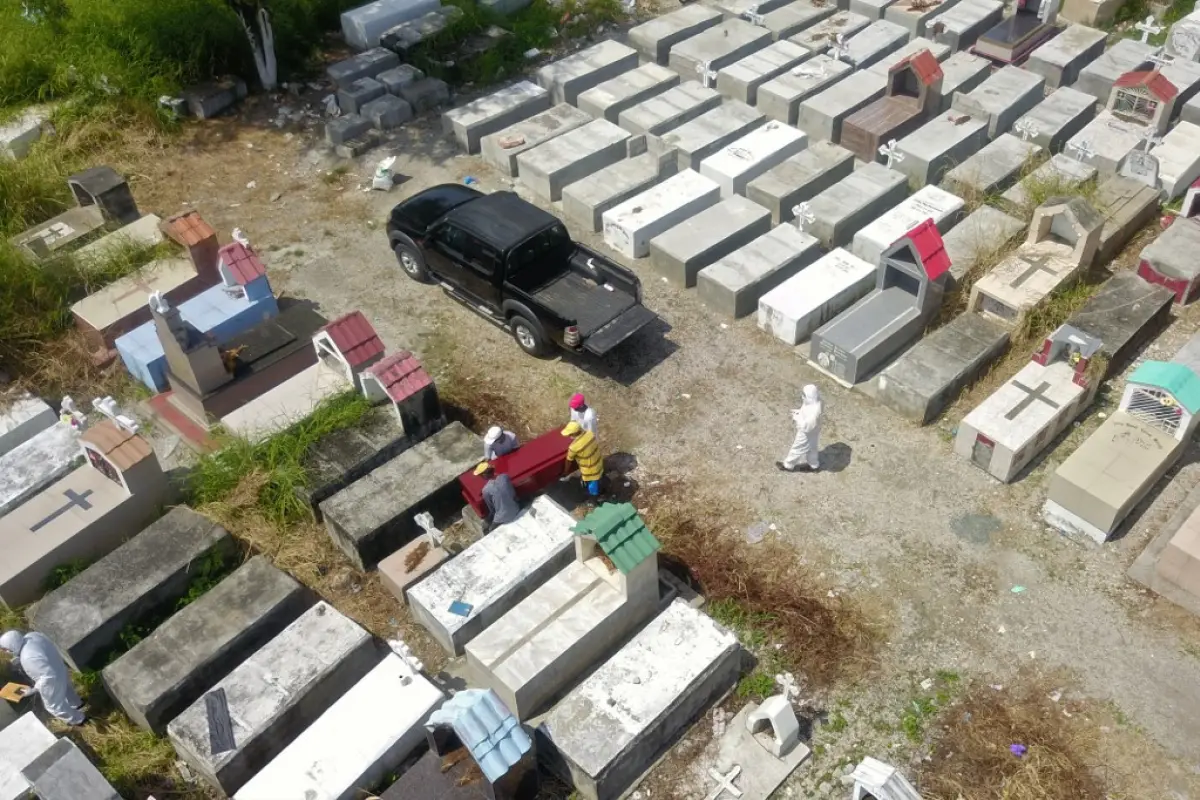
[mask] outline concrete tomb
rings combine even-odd
[[[326,70],[326,74],[336,87],[345,87],[362,78],[377,78],[382,72],[400,67],[400,60],[397,54],[382,48],[375,47],[330,65]]]
[[[919,800],[920,796],[915,788],[896,768],[870,757],[866,757],[858,764],[850,775],[853,787],[852,800],[868,800],[873,797],[879,800]]]
[[[595,117],[616,125],[620,112],[678,85],[681,78],[674,72],[653,62],[620,74],[581,93],[578,98],[578,108]]]
[[[574,527],[576,558],[466,645],[466,656],[473,683],[494,691],[519,720],[529,719],[656,612],[659,606],[659,583],[656,553],[660,545],[630,504],[603,504]]]
[[[1148,281],[1162,285],[1173,292],[1176,302],[1183,304],[1192,302],[1200,293],[1200,260],[1195,256],[1200,250],[1200,221],[1186,217],[1177,219],[1140,253],[1138,275]]]
[[[758,305],[757,326],[789,345],[795,345],[806,339],[821,326],[868,293],[876,283],[877,265],[862,260],[840,248],[836,248],[762,296]]]
[[[1107,104],[1113,91],[1114,85],[1121,76],[1137,71],[1146,63],[1155,50],[1152,46],[1134,39],[1120,39],[1095,59],[1081,69],[1078,78],[1074,83],[1074,88],[1092,96],[1100,103]]]
[[[514,522],[499,526],[406,592],[412,614],[450,655],[461,655],[468,643],[568,564],[574,555],[572,528],[577,521],[548,497],[540,496]]]
[[[1062,153],[1057,153],[1000,196],[1005,205],[1019,214],[1025,211],[1032,201],[1026,189],[1027,186],[1043,186],[1049,183],[1061,185],[1069,189],[1076,188],[1096,177],[1097,171],[1095,167]]]
[[[1102,379],[1118,374],[1132,361],[1136,353],[1147,340],[1157,334],[1170,321],[1170,309],[1174,296],[1168,289],[1147,282],[1131,272],[1118,272],[1068,318],[1067,324],[1099,339],[1102,343],[1099,353],[1107,359],[1107,370]]]
[[[44,130],[48,125],[52,109],[43,107],[26,109],[15,118],[0,125],[0,158],[19,160],[26,158],[35,143],[40,140]]]
[[[6,454],[59,422],[58,416],[51,407],[42,400],[26,393],[8,399],[8,406],[0,412],[0,457]]]
[[[162,242],[164,237],[160,227],[162,220],[155,215],[149,214],[79,248],[74,254],[76,261],[86,269],[95,268],[107,260],[133,248],[149,248]]]
[[[801,104],[807,99],[818,94],[839,81],[853,71],[853,67],[846,63],[834,60],[824,55],[819,55],[759,86],[757,108],[772,119],[792,126],[797,123]]]
[[[874,20],[862,14],[847,10],[838,10],[833,14],[787,38],[791,41],[819,54],[823,54],[835,43],[838,35],[847,38],[866,28]]]
[[[248,95],[248,87],[244,80],[236,76],[224,76],[212,81],[206,82],[184,89],[179,96],[184,102],[187,111],[199,119],[208,119],[220,115],[234,106]]]
[[[1021,63],[1041,44],[1060,32],[1055,24],[1061,0],[1028,0],[1016,8],[1012,15],[1003,19],[990,29],[981,35],[972,47],[971,52],[988,59],[1001,66]]]
[[[972,286],[968,309],[994,318],[1003,324],[1020,326],[1026,313],[1058,290],[1070,284],[1080,273],[1089,269],[1098,250],[1103,218],[1081,198],[1075,197],[1066,200],[1052,198],[1036,210],[1025,242],[1014,254],[999,264]]]
[[[993,72],[993,64],[987,60],[964,51],[954,53],[942,63],[943,78],[936,109],[938,113],[949,112],[954,97],[958,94],[970,92],[984,82]]]
[[[485,161],[509,177],[515,177],[519,174],[518,155],[554,138],[591,122],[593,118],[585,112],[565,103],[560,103],[546,111],[524,119],[498,131],[482,136],[480,147]]]
[[[944,114],[933,118],[919,128],[898,141],[897,150],[899,157],[894,160],[895,170],[907,178],[909,184],[915,188],[939,183],[947,171],[966,160],[988,142],[988,124],[986,119],[967,117],[963,120]]]
[[[32,787],[35,796],[41,800],[122,800],[120,796],[88,758],[70,739],[61,738],[21,770],[21,775]]]
[[[1089,372],[1090,360],[1101,347],[1099,339],[1064,324],[1046,338],[1042,347],[1018,373],[975,408],[959,423],[953,451],[1004,483],[1010,482],[1091,404],[1102,378]]]
[[[851,12],[860,14],[868,18],[873,22],[883,19],[886,11],[896,0],[849,0],[848,8]]]
[[[107,166],[97,166],[85,170],[69,177],[67,182],[78,207],[85,208],[95,206],[100,209],[106,221],[114,225],[126,226],[138,221],[141,217],[127,183],[123,177]]]
[[[746,199],[735,195],[703,210],[652,239],[649,246],[651,262],[657,271],[678,288],[689,288],[696,286],[698,272],[770,230],[770,211]]]
[[[772,225],[787,222],[793,218],[793,208],[799,203],[808,201],[851,174],[854,168],[854,157],[848,150],[826,141],[816,141],[803,151],[750,181],[746,186],[746,197],[771,211]]]
[[[602,216],[605,244],[629,258],[640,258],[649,254],[649,243],[651,239],[706,208],[718,202],[721,196],[721,187],[714,181],[692,170],[684,170],[655,186],[605,211]]]
[[[1195,62],[1200,59],[1200,12],[1194,11],[1170,26],[1164,48],[1165,55],[1188,62]]]
[[[940,310],[949,263],[938,229],[933,220],[927,219],[903,235],[879,255],[876,289],[860,301],[813,333],[809,362],[848,387],[858,383],[921,335],[935,314]]]
[[[450,557],[450,553],[442,547],[442,533],[432,523],[432,516],[426,513],[418,516],[416,521],[426,532],[379,562],[378,571],[382,583],[402,605],[407,605],[407,590],[435,570]]]
[[[811,200],[810,209],[814,219],[807,229],[828,249],[849,244],[854,234],[863,226],[903,200],[907,192],[904,174],[875,163],[870,163],[850,174]]]
[[[1068,141],[1067,152],[1079,157],[1086,163],[1096,168],[1099,173],[1116,174],[1131,154],[1144,146],[1146,130],[1137,124],[1122,120],[1106,110],[1100,112],[1090,123]],[[1157,180],[1156,173],[1152,179]]]
[[[663,135],[661,140],[663,146],[676,149],[677,157],[677,168],[699,170],[703,160],[765,123],[764,115],[740,101],[730,100]]]
[[[772,35],[767,30],[740,19],[727,19],[716,25],[673,45],[670,50],[668,65],[685,79],[697,79],[705,86],[712,86],[718,77],[715,72],[770,44]]]
[[[988,138],[993,139],[1010,129],[1017,119],[1041,102],[1044,96],[1045,79],[1040,75],[1010,65],[999,70],[970,92],[956,94],[952,101],[951,110],[979,119],[986,119],[988,123]]]
[[[671,48],[676,44],[722,22],[723,16],[719,10],[700,4],[685,6],[647,21],[630,29],[628,35],[629,42],[650,61],[662,65],[667,65]]]
[[[1043,511],[1045,522],[1066,533],[1085,536],[1100,544],[1108,540],[1130,512],[1178,460],[1189,443],[1200,417],[1200,379],[1189,365],[1177,362],[1145,361],[1129,376],[1118,409],[1053,473]]]
[[[865,69],[893,54],[909,40],[909,31],[899,24],[882,20],[877,20],[861,31],[847,38],[845,42],[845,58],[858,69]]]
[[[1157,189],[1137,180],[1120,176],[1109,176],[1100,181],[1094,198],[1097,207],[1102,208],[1105,221],[1102,230],[1095,263],[1106,263],[1116,256],[1133,237],[1139,231],[1158,214],[1160,199]]]
[[[806,29],[812,27],[835,14],[838,10],[834,5],[826,3],[818,4],[812,0],[794,0],[794,1],[763,14],[762,24],[776,40],[785,40],[801,33]]]
[[[602,216],[608,210],[626,200],[651,188],[661,180],[676,173],[678,159],[677,152],[657,137],[642,135],[627,140],[631,157],[598,171],[584,180],[570,184],[563,189],[562,198],[563,214],[569,222],[596,233],[602,229]],[[636,145],[643,151],[634,155]]]
[[[82,460],[79,444],[79,430],[69,421],[57,421],[37,431],[27,429],[30,434],[6,453],[0,454],[0,520],[23,504],[75,468]],[[39,415],[38,420],[46,419]]]
[[[635,134],[649,134],[660,136],[721,105],[722,97],[715,89],[708,88],[695,80],[686,80],[679,85],[623,111],[618,116],[619,126]]]
[[[887,71],[883,96],[847,117],[841,127],[841,145],[864,161],[873,162],[879,160],[881,147],[890,141],[902,138],[920,127],[936,108],[943,75],[941,67],[930,51],[926,50],[894,63]]]
[[[278,800],[282,798],[320,797],[335,800],[354,800],[367,788],[378,786],[407,759],[410,754],[425,742],[425,720],[443,704],[443,692],[419,671],[421,666],[393,652],[387,656],[348,690],[235,794],[233,800]]]
[[[938,187],[926,186],[856,232],[850,250],[856,256],[872,263],[877,263],[883,252],[924,221],[931,220],[939,231],[949,231],[960,219],[965,204],[962,199]]]
[[[1046,149],[1051,153],[1061,153],[1069,140],[1082,130],[1095,116],[1095,98],[1072,87],[1058,87],[1013,125],[1013,133],[1026,141]]]
[[[462,109],[472,108],[481,111],[486,116],[509,109],[524,99],[528,100],[530,94],[536,95],[540,93],[542,99],[537,110],[543,110],[549,107],[549,96],[544,90],[529,82],[522,81],[476,102],[480,105],[469,104]],[[390,95],[399,98],[404,89],[425,77],[425,73],[409,64],[401,64],[381,72],[374,76],[385,88]],[[443,115],[443,127],[446,132],[457,137],[468,125],[462,125],[456,129],[445,126],[448,121]],[[460,138],[460,143],[467,149],[468,143],[466,138]],[[478,137],[476,135],[473,152],[478,152]],[[478,117],[473,117],[467,113],[468,121],[480,121]],[[535,87],[539,92],[530,92],[524,87]]]
[[[72,207],[55,217],[38,224],[9,239],[10,243],[34,260],[44,260],[54,255],[67,253],[98,236],[103,235],[107,222],[100,206],[93,206]]]
[[[138,531],[157,515],[169,492],[168,481],[149,443],[127,425],[128,419],[120,416],[122,422],[106,419],[95,424],[77,437],[87,462],[47,486],[39,494],[4,517],[2,539],[5,558],[0,565],[0,602],[13,608],[31,603],[41,597],[45,580],[56,567],[75,560],[92,561],[112,552],[134,531]]]
[[[520,182],[539,198],[547,202],[560,201],[564,186],[585,178],[595,172],[623,160],[626,156],[629,133],[615,124],[604,119],[597,119],[518,155],[517,159]]]
[[[23,769],[53,746],[59,740],[38,718],[34,712],[28,710],[13,722],[0,729],[0,800],[29,800],[32,796],[32,784],[21,775]]]
[[[707,616],[677,599],[552,709],[538,728],[538,747],[546,763],[588,800],[614,800],[651,766],[680,729],[732,686],[737,677],[741,652],[735,636]]]
[[[101,671],[105,689],[135,724],[160,736],[165,735],[168,724],[234,669],[303,614],[314,603],[311,591],[274,566],[261,554],[250,559],[206,593],[182,609]]]
[[[190,706],[168,725],[168,736],[177,753],[204,782],[227,795],[233,795],[332,704],[379,663],[381,656],[369,633],[322,600],[312,607],[215,685],[210,692]],[[213,752],[212,726],[221,724],[208,709],[223,705],[212,697],[224,697],[234,749]]]
[[[867,70],[853,72],[840,82],[805,100],[799,107],[797,126],[808,134],[813,141],[840,142],[845,120],[882,97],[888,86],[887,76]]]
[[[760,24],[757,18],[786,4],[789,0],[762,0],[762,2],[754,2],[754,0],[714,0],[712,5],[722,11],[727,18],[741,18],[758,25]]]
[[[1200,489],[1193,489],[1165,525],[1161,528],[1128,570],[1129,577],[1194,614],[1200,612],[1200,583],[1197,579],[1197,567],[1200,560],[1200,515],[1196,512],[1200,504]]]
[[[1009,332],[1004,326],[973,313],[963,313],[921,340],[882,371],[877,382],[877,400],[907,419],[922,425],[930,423],[955,401],[960,392],[984,374],[1008,350]]]
[[[41,600],[30,617],[30,627],[53,640],[69,666],[76,670],[103,667],[106,654],[117,644],[121,630],[186,595],[198,574],[218,572],[234,558],[235,543],[227,530],[185,506],[178,506]]]
[[[548,111],[551,105],[550,93],[544,88],[529,81],[520,81],[494,93],[443,114],[442,121],[444,131],[455,138],[461,148],[471,154],[480,152],[482,138],[489,134],[496,133],[535,114]]]
[[[1161,142],[1151,148],[1149,152],[1157,162],[1158,168],[1157,188],[1160,188],[1168,201],[1181,197],[1200,176],[1200,126],[1186,121],[1180,121],[1162,138]]]
[[[947,291],[957,288],[980,261],[988,262],[998,253],[1007,248],[1009,243],[1023,232],[1026,226],[1023,222],[987,204],[979,207],[943,236],[943,242],[951,263],[950,276],[947,283]]]
[[[767,46],[718,71],[715,87],[725,97],[752,105],[756,104],[758,87],[814,56],[810,50],[787,40],[781,40]]]
[[[1006,189],[1031,167],[1044,157],[1044,151],[1042,147],[1022,139],[1010,133],[1004,133],[962,163],[948,172],[945,177],[946,185],[963,193],[973,192],[978,196],[987,196]]]
[[[1107,36],[1105,32],[1081,25],[1069,25],[1061,33],[1032,52],[1025,66],[1028,71],[1041,75],[1046,81],[1046,85],[1052,88],[1068,86],[1076,82],[1082,69],[1104,53]]]
[[[741,137],[702,161],[699,172],[719,184],[722,198],[730,198],[736,195],[744,195],[747,183],[806,148],[807,138],[803,132],[777,121],[772,120]]]
[[[867,71],[883,76],[887,75],[892,66],[904,60],[917,55],[923,51],[928,51],[940,63],[948,59],[952,51],[947,45],[938,43],[926,38],[919,36],[911,39],[905,44],[886,58],[880,60],[865,69]]]
[[[441,429],[446,423],[435,384],[420,362],[408,351],[399,351],[366,366],[356,377],[365,397],[374,404],[388,405],[402,432],[414,443]]]
[[[456,421],[368,473],[321,503],[320,508],[326,528],[334,542],[358,568],[369,569],[415,534],[413,515],[425,510],[438,510],[450,504],[456,493],[458,475],[477,462],[483,453],[479,438]]]
[[[356,49],[365,50],[379,47],[381,36],[390,29],[404,22],[421,16],[439,7],[439,0],[377,0],[373,2],[341,13],[341,26],[346,42]]]
[[[980,36],[1000,22],[1004,12],[1004,4],[999,0],[963,0],[948,7],[938,6],[938,11],[927,19],[925,27],[927,35],[935,41],[947,45],[955,52],[966,50],[974,44]]]
[[[952,8],[959,4],[959,0],[952,0],[931,6],[917,0],[902,0],[887,6],[884,12],[884,20],[902,26],[912,38],[925,36],[929,26],[929,21],[936,16],[944,13],[947,8]]]
[[[755,312],[762,296],[813,263],[823,254],[816,238],[793,226],[784,224],[777,226],[740,248],[700,271],[697,282],[699,297],[707,306],[728,317],[739,318]]]
[[[462,10],[456,6],[448,5],[435,8],[417,17],[403,22],[386,30],[380,37],[380,45],[389,49],[406,58],[421,43],[436,36],[462,17]],[[504,13],[500,5],[520,5],[524,0],[491,0],[482,4],[500,13]]]

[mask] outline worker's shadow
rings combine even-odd
[[[820,468],[822,472],[838,473],[844,470],[850,465],[852,458],[852,448],[847,444],[839,442],[830,445],[821,450],[819,454]]]

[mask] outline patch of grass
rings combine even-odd
[[[1099,289],[1105,278],[1094,273],[1085,273],[1083,276],[1068,286],[1055,292],[1044,301],[1031,308],[1027,309],[1020,325],[1015,329],[1012,337],[1014,346],[1027,344],[1043,340],[1046,335],[1061,325],[1091,297]]]
[[[1106,211],[1098,202],[1098,183],[1095,177],[1081,183],[1076,182],[1055,171],[1038,174],[1035,169],[1024,176],[1020,182],[1024,190],[1025,200],[1018,210],[1023,220],[1027,222],[1031,220],[1036,209],[1051,199],[1079,197],[1086,201],[1097,211],[1102,214]]]
[[[276,524],[285,525],[311,519],[311,509],[296,493],[308,483],[303,461],[310,447],[330,433],[353,426],[370,410],[370,403],[358,392],[347,392],[322,402],[309,416],[287,429],[261,442],[253,443],[244,438],[218,433],[215,437],[220,449],[201,458],[189,476],[188,489],[191,505],[218,504],[226,500],[252,476],[256,476],[257,492],[255,506],[266,518]]]
[[[911,700],[908,708],[906,708],[900,719],[900,729],[911,742],[918,742],[922,739],[928,719],[937,711],[938,706],[931,697],[918,697]]]
[[[92,563],[84,559],[74,559],[52,569],[43,582],[43,593],[49,593],[64,585],[87,569]]]
[[[824,726],[825,729],[832,733],[840,733],[847,729],[849,723],[844,715],[841,711],[835,711]]]
[[[760,702],[765,698],[775,693],[775,682],[772,676],[762,671],[756,670],[741,679],[736,688],[737,697],[745,699],[753,699]]]

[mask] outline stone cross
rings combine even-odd
[[[895,139],[891,139],[885,145],[878,148],[878,153],[886,158],[886,167],[890,168],[904,160],[904,154],[898,151],[898,144]]]
[[[711,61],[704,61],[702,62],[697,62],[696,69],[700,79],[701,85],[709,89],[711,81],[715,81],[717,77],[717,72],[711,69]]]
[[[29,528],[29,532],[36,532],[76,507],[86,511],[91,509],[92,505],[87,499],[94,491],[86,490],[81,494],[67,488],[62,495],[67,499],[67,503],[51,513],[43,519]]]
[[[1162,138],[1152,126],[1146,125],[1141,134],[1143,145],[1143,150],[1148,153],[1152,147],[1162,143]]]
[[[1009,285],[1013,288],[1017,288],[1021,286],[1035,274],[1040,271],[1052,275],[1057,275],[1056,271],[1048,267],[1047,263],[1051,261],[1053,257],[1048,254],[1043,254],[1033,257],[1019,256],[1024,263],[1028,265],[1028,269],[1019,276]]]
[[[781,687],[785,699],[792,700],[799,696],[799,690],[794,675],[788,672],[774,675],[775,683]]]
[[[811,211],[809,202],[802,202],[794,207],[793,205],[792,211],[796,224],[797,229],[801,231],[805,231],[805,226],[812,223],[815,219],[815,215]]]
[[[1040,131],[1034,122],[1024,117],[1015,124],[1014,129],[1021,137],[1022,141],[1027,142],[1038,135]]]
[[[93,399],[93,407],[99,412],[110,419],[121,428],[131,433],[138,433],[139,425],[136,420],[121,413],[113,397],[106,397]]]
[[[763,24],[764,15],[759,12],[759,5],[756,4],[749,7],[743,14],[744,18],[752,24],[758,26],[762,26]]]
[[[1050,383],[1044,380],[1035,388],[1031,388],[1013,379],[1011,385],[1027,394],[1024,398],[1005,415],[1006,420],[1013,420],[1036,400],[1046,404],[1054,409],[1060,408],[1059,404],[1044,396],[1044,392],[1050,388]]]
[[[834,61],[840,61],[849,55],[849,49],[844,40],[844,34],[836,34],[834,43],[829,47],[828,54]]]
[[[1164,48],[1160,48],[1149,56],[1147,60],[1154,64],[1160,69],[1164,67],[1169,66],[1174,63],[1174,57],[1166,54]]]
[[[1071,142],[1067,144],[1067,149],[1073,152],[1075,159],[1081,163],[1089,159],[1095,155],[1095,151],[1088,140],[1082,140],[1077,143]]]
[[[1150,36],[1160,34],[1164,29],[1160,26],[1155,24],[1155,19],[1152,13],[1141,22],[1134,25],[1135,29],[1141,32],[1141,43],[1148,44]]]
[[[734,765],[728,774],[722,776],[716,769],[709,769],[709,776],[718,782],[715,789],[707,796],[706,800],[718,800],[723,794],[727,792],[734,798],[739,798],[743,796],[743,792],[735,786],[735,781],[741,772],[741,766]]]

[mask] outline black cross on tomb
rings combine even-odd
[[[32,526],[29,530],[34,533],[49,524],[73,508],[78,507],[86,511],[92,509],[92,504],[86,499],[94,492],[88,489],[81,494],[69,489],[62,492],[69,502],[56,510],[39,522]]]
[[[1005,415],[1006,420],[1013,420],[1036,400],[1040,401],[1055,409],[1060,407],[1058,403],[1044,396],[1044,392],[1050,388],[1050,383],[1046,381],[1041,382],[1036,388],[1031,388],[1015,380],[1010,383],[1015,387],[1025,392],[1026,396]]]
[[[1019,276],[1010,285],[1014,288],[1020,287],[1035,274],[1040,271],[1050,275],[1056,275],[1056,271],[1051,269],[1045,265],[1055,257],[1049,254],[1043,254],[1034,257],[1030,257],[1022,255],[1018,256],[1028,265],[1028,269]]]

